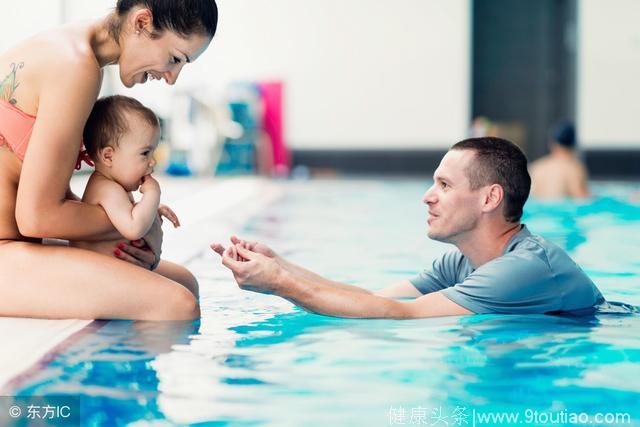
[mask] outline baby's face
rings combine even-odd
[[[118,146],[114,149],[113,156],[111,173],[113,178],[128,191],[135,191],[142,183],[142,178],[147,175],[152,173],[156,163],[153,155],[159,139],[160,130],[135,115],[128,114],[128,130],[120,139]]]

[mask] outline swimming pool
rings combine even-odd
[[[520,316],[486,315],[403,321],[335,319],[306,313],[279,298],[239,291],[216,257],[206,249],[189,264],[201,281],[202,320],[195,322],[104,322],[59,350],[52,358],[11,386],[11,395],[80,395],[83,425],[323,425],[497,425],[518,423],[529,425],[640,425],[640,315],[614,309],[588,317],[525,315]],[[282,182],[286,196],[247,224],[241,234],[269,242],[273,248],[295,261],[335,279],[376,289],[415,274],[448,246],[426,238],[426,210],[420,199],[429,182],[414,180],[380,180],[356,179]],[[588,203],[527,203],[524,221],[530,229],[564,247],[595,281],[607,299],[640,305],[640,267],[639,248],[640,206],[628,202],[634,189],[624,184],[599,184],[594,187],[598,197]]]

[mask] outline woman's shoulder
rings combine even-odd
[[[15,83],[15,99],[27,111],[37,111],[40,96],[48,87],[80,84],[88,92],[93,92],[99,89],[102,77],[102,72],[93,52],[88,38],[75,28],[67,28],[63,27],[40,33],[30,38],[18,43],[12,48],[0,55],[0,79],[8,76],[12,78]]]
[[[46,65],[45,69],[54,70],[59,73],[59,78],[69,74],[77,78],[77,73],[85,74],[88,78],[92,77],[96,78],[101,76],[101,68],[96,58],[86,31],[74,27],[62,28],[50,31],[32,39],[33,44],[32,47],[36,54],[34,58],[41,67]]]
[[[67,76],[77,77],[78,73],[83,75],[87,78],[100,78],[101,70],[90,43],[89,37],[81,29],[73,27],[62,27],[40,33],[19,43],[1,56],[0,65],[21,64],[24,71],[24,76],[31,79],[44,80],[53,75],[59,79],[63,79]]]

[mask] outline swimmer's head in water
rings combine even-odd
[[[195,61],[209,45],[217,29],[218,11],[215,0],[119,0],[115,11],[110,16],[107,23],[108,32],[119,47],[117,62],[119,66],[120,79],[127,88],[150,81],[163,79],[170,85],[175,83],[184,65]]]
[[[564,122],[557,125],[554,129],[552,135],[553,141],[558,144],[567,148],[574,149],[576,144],[575,127],[570,122]]]

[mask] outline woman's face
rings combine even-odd
[[[208,46],[211,40],[208,35],[197,33],[192,34],[184,38],[169,30],[165,30],[157,37],[152,37],[151,14],[146,8],[136,12],[131,22],[131,30],[124,35],[121,42],[122,50],[118,61],[121,81],[125,86],[130,88],[136,84],[141,84],[150,79],[164,79],[167,84],[174,85],[183,67],[187,63],[195,61]]]

